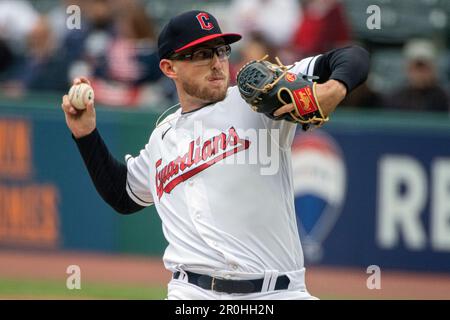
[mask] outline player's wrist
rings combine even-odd
[[[75,139],[78,140],[85,138],[89,136],[94,132],[96,128],[95,127],[93,128],[88,130],[78,131],[76,130],[72,131],[72,134]]]

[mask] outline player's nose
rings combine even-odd
[[[220,58],[219,58],[217,54],[214,54],[211,60],[210,67],[211,65],[211,69],[222,70],[222,62]]]

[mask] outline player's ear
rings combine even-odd
[[[175,65],[174,61],[166,59],[162,59],[160,62],[160,68],[163,73],[168,77],[172,79],[178,78],[177,77],[177,68]]]

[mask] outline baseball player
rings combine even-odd
[[[171,19],[159,36],[158,46],[161,71],[175,83],[179,99],[179,108],[160,122],[151,135],[146,145],[136,157],[126,156],[126,166],[112,158],[97,129],[94,105],[90,102],[84,111],[76,110],[64,95],[62,106],[70,129],[95,186],[104,200],[120,213],[131,214],[154,204],[162,221],[163,232],[169,244],[163,258],[166,268],[174,274],[168,286],[168,299],[313,299],[306,289],[304,260],[296,222],[290,155],[290,148],[297,124],[283,120],[275,120],[253,111],[240,95],[237,87],[228,88],[230,45],[242,38],[239,34],[222,33],[218,23],[211,14],[201,11],[189,11]],[[355,46],[336,50],[296,62],[290,72],[319,76],[315,90],[324,114],[329,115],[347,94],[367,78],[369,59],[364,49]],[[263,161],[249,162],[249,155],[276,135],[278,139],[271,156],[279,158],[279,167],[274,174],[262,174]],[[295,106],[289,104],[277,110],[277,115],[291,112]],[[89,81],[81,77],[73,82],[77,83]],[[252,129],[266,134],[248,134]]]

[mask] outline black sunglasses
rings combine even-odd
[[[231,48],[228,44],[215,47],[211,48],[200,48],[192,52],[184,54],[176,54],[170,57],[171,60],[189,60],[193,62],[200,63],[205,63],[205,64],[209,63],[212,58],[216,54],[220,60],[228,59],[231,53]]]

